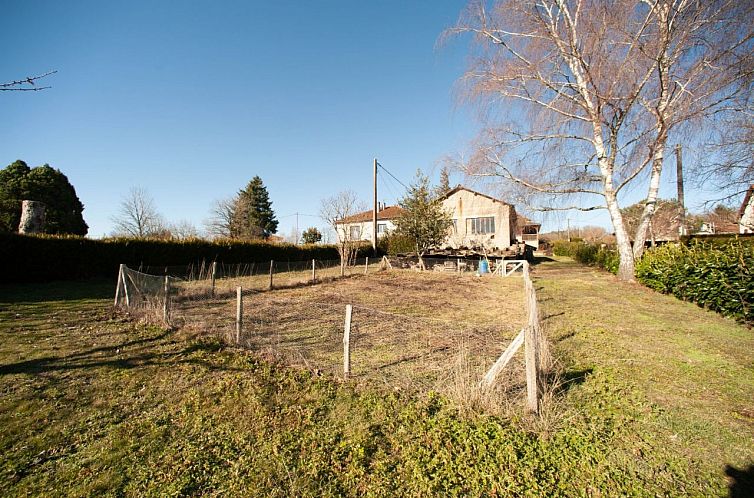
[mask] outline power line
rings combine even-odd
[[[394,175],[382,165],[378,162],[377,161],[377,165],[384,171],[400,184],[407,190],[409,190],[409,187],[407,186],[402,182]]]

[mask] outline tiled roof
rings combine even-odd
[[[478,195],[489,199],[493,201],[498,202],[505,205],[511,206],[511,204],[501,200],[493,197],[489,195],[474,191],[461,185],[457,185],[457,186],[447,192],[438,199],[443,200],[449,197],[459,191],[464,190],[476,195]]]
[[[339,224],[349,223],[372,222],[373,210],[368,210],[350,216],[336,222]],[[389,206],[377,212],[377,220],[393,220],[399,217],[403,210],[398,206]]]

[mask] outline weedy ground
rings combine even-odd
[[[546,396],[541,418],[517,409],[498,415],[467,411],[437,393],[390,392],[267,361],[254,351],[227,346],[218,339],[148,326],[111,311],[112,283],[98,282],[5,286],[0,290],[0,495],[178,496],[189,495],[336,496],[510,496],[725,495],[750,491],[754,453],[754,423],[751,403],[754,398],[754,335],[751,330],[694,306],[634,285],[617,282],[612,276],[564,260],[544,262],[533,271],[547,331],[561,368]],[[437,283],[429,274],[414,281],[430,288]],[[468,308],[478,308],[473,292],[468,294]]]

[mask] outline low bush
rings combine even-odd
[[[378,244],[378,249],[384,254],[392,255],[408,253],[413,253],[417,250],[414,241],[409,237],[392,232],[393,233],[388,233],[379,239]]]
[[[737,239],[729,239],[723,242],[716,240],[714,242],[692,239],[685,244],[670,244],[648,250],[636,266],[636,276],[641,283],[657,291],[673,295],[681,299],[694,302],[701,306],[749,323],[754,323],[754,245]]]
[[[595,266],[605,269],[615,274],[618,270],[619,264],[619,256],[616,250],[612,247],[605,245],[590,244],[580,241],[568,241],[560,240],[553,243],[553,253],[558,256],[568,256],[584,264]]]
[[[67,280],[116,275],[120,263],[132,266],[156,266],[185,265],[213,261],[228,263],[242,263],[274,260],[278,261],[327,260],[339,259],[337,249],[331,245],[308,245],[278,244],[259,241],[240,241],[232,240],[210,241],[199,239],[179,241],[116,238],[96,240],[82,237],[42,235],[33,236],[10,233],[0,233],[0,282],[21,282]],[[371,253],[371,246],[365,246],[359,250],[365,255]]]

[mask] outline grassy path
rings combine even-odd
[[[647,416],[642,418],[642,431],[649,437],[637,442],[636,454],[661,450],[688,459],[688,473],[721,485],[726,482],[726,467],[731,474],[749,468],[748,480],[752,478],[751,467],[754,462],[754,331],[718,315],[672,297],[659,294],[640,285],[619,282],[612,274],[582,266],[566,258],[537,265],[535,275],[548,334],[554,344],[555,354],[568,366],[566,371],[608,375],[631,391]]]

